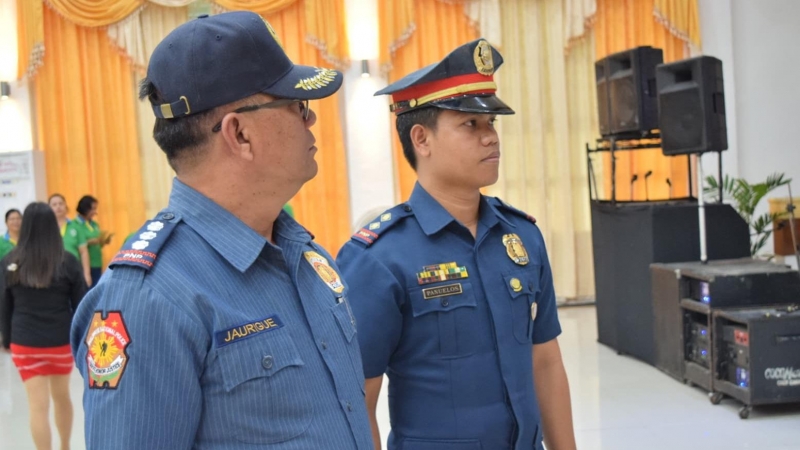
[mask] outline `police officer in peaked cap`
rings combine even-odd
[[[495,95],[494,71],[502,64],[502,57],[487,41],[480,39],[460,46],[439,62],[404,77],[376,94],[391,95],[391,109],[397,116],[396,126],[406,159],[419,177],[409,200],[381,214],[357,232],[341,250],[336,260],[350,289],[348,298],[356,319],[366,382],[366,396],[376,448],[381,445],[374,414],[384,374],[389,376],[389,406],[392,428],[387,440],[389,450],[528,450],[533,449],[570,450],[575,448],[568,384],[557,339],[560,332],[551,271],[543,237],[533,218],[498,199],[482,195],[480,189],[497,182],[501,151],[495,124],[497,116],[515,112]]]

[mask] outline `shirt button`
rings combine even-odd
[[[449,306],[449,300],[445,299],[443,299],[441,300],[441,304],[444,308],[445,307]]]
[[[162,217],[163,220],[171,220],[175,218],[174,214],[170,213],[164,213]]]
[[[409,205],[405,204],[403,205],[403,209],[405,212],[409,212],[411,211],[411,207]]]
[[[351,404],[348,402],[346,406],[347,410],[350,412],[352,412],[353,409]]]
[[[266,369],[268,370],[272,368],[274,364],[274,360],[273,356],[269,355],[267,355],[262,358],[262,366]]]
[[[321,348],[322,346],[323,350],[327,350],[328,346],[326,342],[327,341],[321,341]]]

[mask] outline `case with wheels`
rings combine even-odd
[[[714,405],[720,402],[724,395],[740,401],[743,405],[738,414],[743,420],[748,417],[753,406],[771,404],[800,402],[800,307],[795,305],[764,308],[713,310],[713,392],[709,398]]]

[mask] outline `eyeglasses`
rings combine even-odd
[[[233,113],[241,113],[255,111],[261,109],[272,109],[281,107],[295,103],[299,103],[301,117],[303,118],[304,122],[307,121],[310,113],[309,100],[287,99],[280,99],[257,105],[249,105],[234,110]],[[222,122],[221,120],[212,128],[212,132],[218,132],[221,130]]]

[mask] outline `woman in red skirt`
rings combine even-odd
[[[69,344],[70,325],[74,311],[87,289],[81,265],[75,257],[65,251],[56,218],[51,208],[45,203],[32,203],[25,210],[17,247],[0,262],[3,274],[0,278],[0,333],[4,347],[11,350],[12,358],[19,371],[26,390],[29,403],[31,432],[37,449],[50,449],[52,440],[49,419],[50,400],[53,400],[55,421],[63,450],[69,448],[73,416],[73,411],[69,393],[69,379],[74,363]]]

